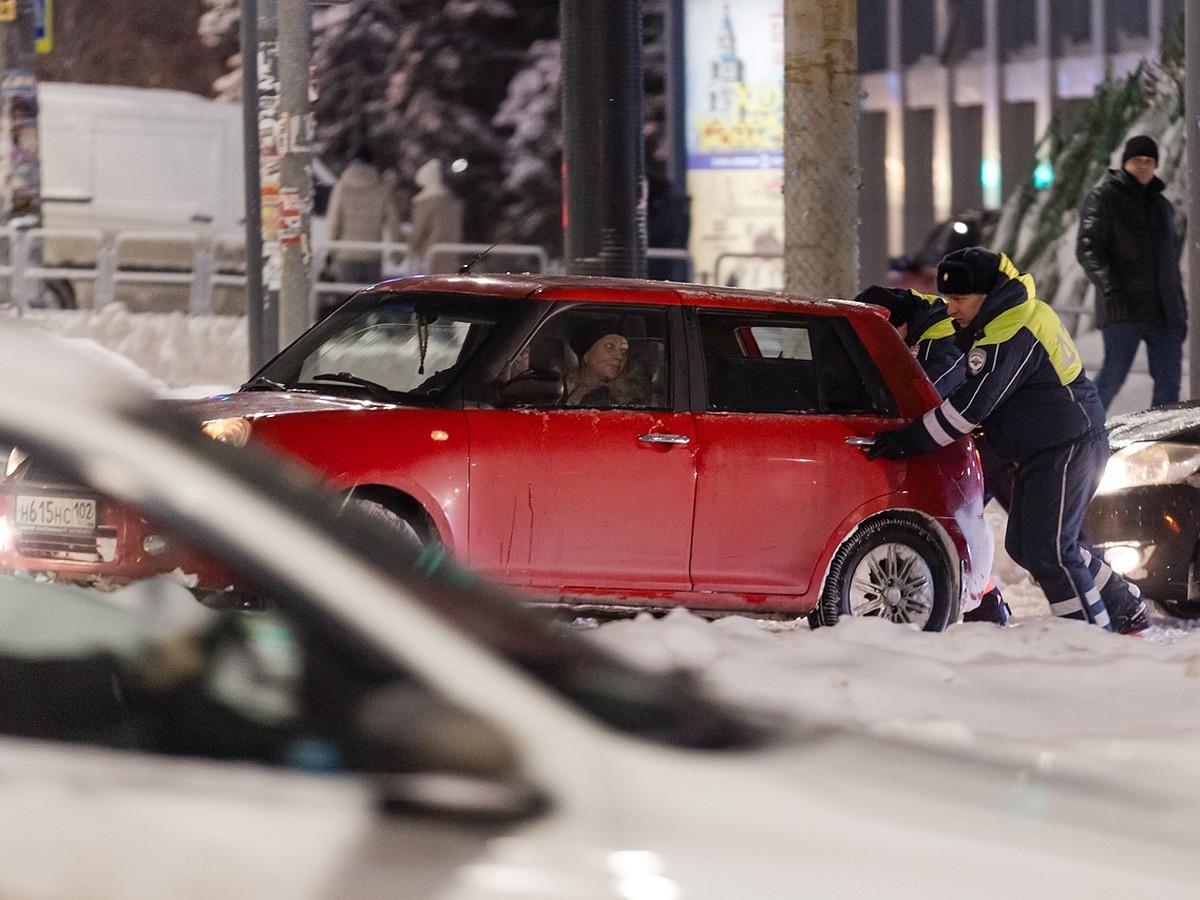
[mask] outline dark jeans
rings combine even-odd
[[[1182,365],[1182,347],[1185,331],[1177,327],[1163,324],[1135,323],[1111,323],[1102,328],[1104,355],[1102,367],[1095,380],[1102,403],[1107,410],[1125,381],[1141,341],[1146,343],[1148,364],[1153,383],[1152,406],[1156,407],[1179,402]]]
[[[1104,559],[1102,552],[1092,545],[1085,533],[1081,529],[1078,542],[1083,559],[1099,591],[1110,617],[1115,620],[1128,621],[1136,616],[1141,605],[1141,590],[1126,578],[1114,572]],[[1017,469],[1016,465],[1000,458],[991,448],[984,437],[976,436],[976,445],[980,458],[984,475],[985,503],[994,498],[1006,513],[1012,508],[1013,492]]]

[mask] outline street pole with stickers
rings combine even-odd
[[[253,62],[244,65],[244,79],[247,171],[247,257],[248,277],[248,291],[251,370],[255,370],[305,330],[311,321],[312,255],[311,233],[312,189],[311,165],[313,124],[309,106],[310,74],[311,9],[309,0],[259,0],[243,4],[243,45],[257,47]]]

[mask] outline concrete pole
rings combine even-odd
[[[1056,90],[1056,61],[1053,56],[1051,37],[1051,21],[1050,0],[1037,0],[1035,19],[1036,64],[1040,70],[1039,81],[1035,103],[1035,140],[1040,140],[1047,134],[1054,112],[1054,101]]]
[[[311,220],[313,193],[311,168],[313,124],[309,103],[311,42],[311,10],[309,0],[278,0],[279,74],[279,121],[282,143],[278,237],[281,273],[279,320],[280,347],[290,343],[308,328],[314,318],[310,307],[312,291],[312,263]]]
[[[784,215],[785,233],[784,248],[785,286],[788,292],[821,297],[851,297],[858,291],[858,118],[857,3],[853,0],[784,0]]]
[[[1189,3],[1185,13],[1185,105],[1186,124],[1185,135],[1187,159],[1188,195],[1187,213],[1188,217],[1186,249],[1188,266],[1188,294],[1190,306],[1189,326],[1190,398],[1200,398],[1200,189],[1200,90],[1200,14],[1195,3]]]
[[[955,91],[954,66],[943,65],[940,73],[941,87],[933,109],[933,164],[932,168],[934,217],[936,221],[945,220],[954,214],[952,160],[953,146],[952,121]],[[935,48],[944,48],[948,37],[949,12],[947,0],[934,0],[934,14]]]
[[[279,85],[277,0],[257,0],[257,52],[256,119],[253,133],[258,144],[261,265],[261,319],[260,352],[265,362],[279,351],[279,308],[281,284],[281,263],[278,238],[279,196],[281,188],[282,160],[281,138],[279,122]]]
[[[998,210],[1003,206],[1005,187],[1002,183],[1001,136],[1002,92],[998,42],[999,13],[997,0],[984,0],[985,38],[982,87],[982,157],[981,168],[982,196],[985,209]]]
[[[887,208],[888,257],[900,257],[906,253],[905,227],[906,193],[905,132],[906,89],[902,61],[900,39],[901,28],[899,2],[888,3],[887,22],[887,79],[888,101],[885,112],[885,184]]]
[[[245,207],[245,251],[247,323],[250,374],[258,371],[272,356],[264,338],[262,218],[258,129],[258,19],[257,0],[241,0],[240,37],[242,64],[243,159]],[[269,346],[276,346],[273,334]]]

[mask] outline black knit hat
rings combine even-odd
[[[1157,162],[1159,158],[1159,151],[1156,142],[1147,135],[1138,135],[1131,138],[1125,143],[1121,159],[1122,167],[1131,157],[1144,156],[1152,158]]]
[[[995,284],[999,276],[1000,255],[981,247],[969,247],[947,254],[939,263],[937,275],[937,291],[943,295],[987,294]]]
[[[622,334],[620,322],[614,318],[591,318],[584,321],[570,332],[569,343],[578,360],[582,361],[583,357],[592,346],[603,337],[609,334]]]
[[[881,306],[888,310],[889,314],[888,319],[891,324],[898,327],[911,321],[916,309],[917,300],[910,290],[886,288],[878,285],[872,285],[858,294],[854,299],[859,302]]]

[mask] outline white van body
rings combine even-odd
[[[92,307],[100,297],[118,299],[134,311],[163,311],[196,307],[227,313],[244,312],[244,290],[239,287],[217,287],[202,302],[195,299],[194,273],[216,265],[235,272],[244,265],[244,178],[241,106],[179,91],[102,85],[43,82],[38,85],[39,150],[41,161],[41,236],[27,242],[28,264],[51,268],[26,301],[34,305]],[[104,260],[110,274],[106,292],[97,289]]]
[[[185,231],[208,235],[239,230],[245,221],[241,106],[178,91],[99,85],[43,82],[38,85],[40,150],[42,167],[42,220],[46,228],[94,228],[109,232],[124,230]]]

